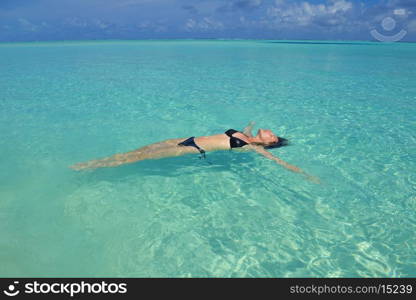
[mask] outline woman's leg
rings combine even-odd
[[[160,158],[178,156],[190,153],[199,153],[198,150],[192,147],[185,147],[176,145],[185,139],[172,139],[142,147],[138,149],[128,152],[114,155],[109,157],[76,164],[69,167],[75,170],[90,169],[105,167],[115,167],[121,165],[149,159],[156,159]]]

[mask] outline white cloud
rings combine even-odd
[[[401,16],[406,15],[406,10],[404,9],[394,9],[394,12],[393,10],[394,15],[399,15]]]
[[[280,20],[280,23],[293,24],[302,26],[306,26],[310,24],[315,20],[320,19],[327,19],[326,23],[330,25],[339,23],[336,19],[336,17],[341,17],[353,8],[353,3],[345,0],[335,0],[329,1],[325,4],[311,4],[307,2],[295,3],[282,0],[276,0],[274,6],[268,8],[267,15],[272,18],[276,18]]]
[[[352,7],[353,6],[352,3],[344,0],[335,0],[337,1],[333,1],[333,4],[327,7],[327,11],[332,14],[334,14],[338,12],[345,12],[349,11]]]
[[[101,29],[105,29],[109,27],[112,24],[103,21],[99,19],[93,19],[92,24],[97,27]]]
[[[208,17],[205,17],[201,20],[197,21],[194,19],[188,19],[186,23],[185,24],[185,29],[188,31],[202,31],[219,30],[224,29],[224,26],[222,22],[220,22]]]
[[[34,31],[32,32],[38,31],[39,28],[40,27],[32,23],[28,20],[23,18],[18,18],[18,20],[17,20],[22,29],[26,31]]]
[[[63,24],[68,25],[74,27],[87,27],[88,25],[87,21],[84,20],[77,17],[72,17],[64,20]]]
[[[185,25],[185,28],[190,31],[192,31],[195,27],[196,29],[197,23],[194,19],[188,19]]]
[[[154,32],[161,33],[159,32],[164,32],[168,31],[168,27],[162,21],[156,22],[146,20],[141,22],[136,26],[141,32],[150,32],[148,31]]]

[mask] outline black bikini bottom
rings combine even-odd
[[[206,157],[205,152],[205,150],[204,150],[197,145],[194,140],[195,137],[191,137],[178,144],[180,146],[190,146],[194,147],[201,153],[201,157],[199,158],[204,158]]]

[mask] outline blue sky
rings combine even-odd
[[[416,41],[416,0],[286,0],[0,0],[0,41],[67,40],[100,39],[194,38],[240,38],[295,39],[350,40],[374,40],[369,31],[376,29],[380,34],[391,36],[402,30],[406,31],[405,41]],[[382,22],[388,18],[395,20],[393,26],[385,27]]]

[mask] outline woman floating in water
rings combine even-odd
[[[251,122],[242,132],[230,129],[224,133],[215,135],[207,136],[173,139],[171,139],[145,146],[132,151],[120,154],[116,154],[110,157],[77,164],[70,167],[76,170],[91,169],[105,167],[114,167],[143,160],[154,159],[200,153],[201,158],[205,158],[205,152],[211,151],[237,149],[244,151],[254,151],[292,171],[303,174],[310,180],[317,182],[320,180],[307,174],[298,167],[291,165],[275,156],[266,150],[267,149],[280,147],[288,145],[288,141],[284,138],[276,136],[271,130],[259,129],[257,135],[253,136],[251,132],[255,122]]]

